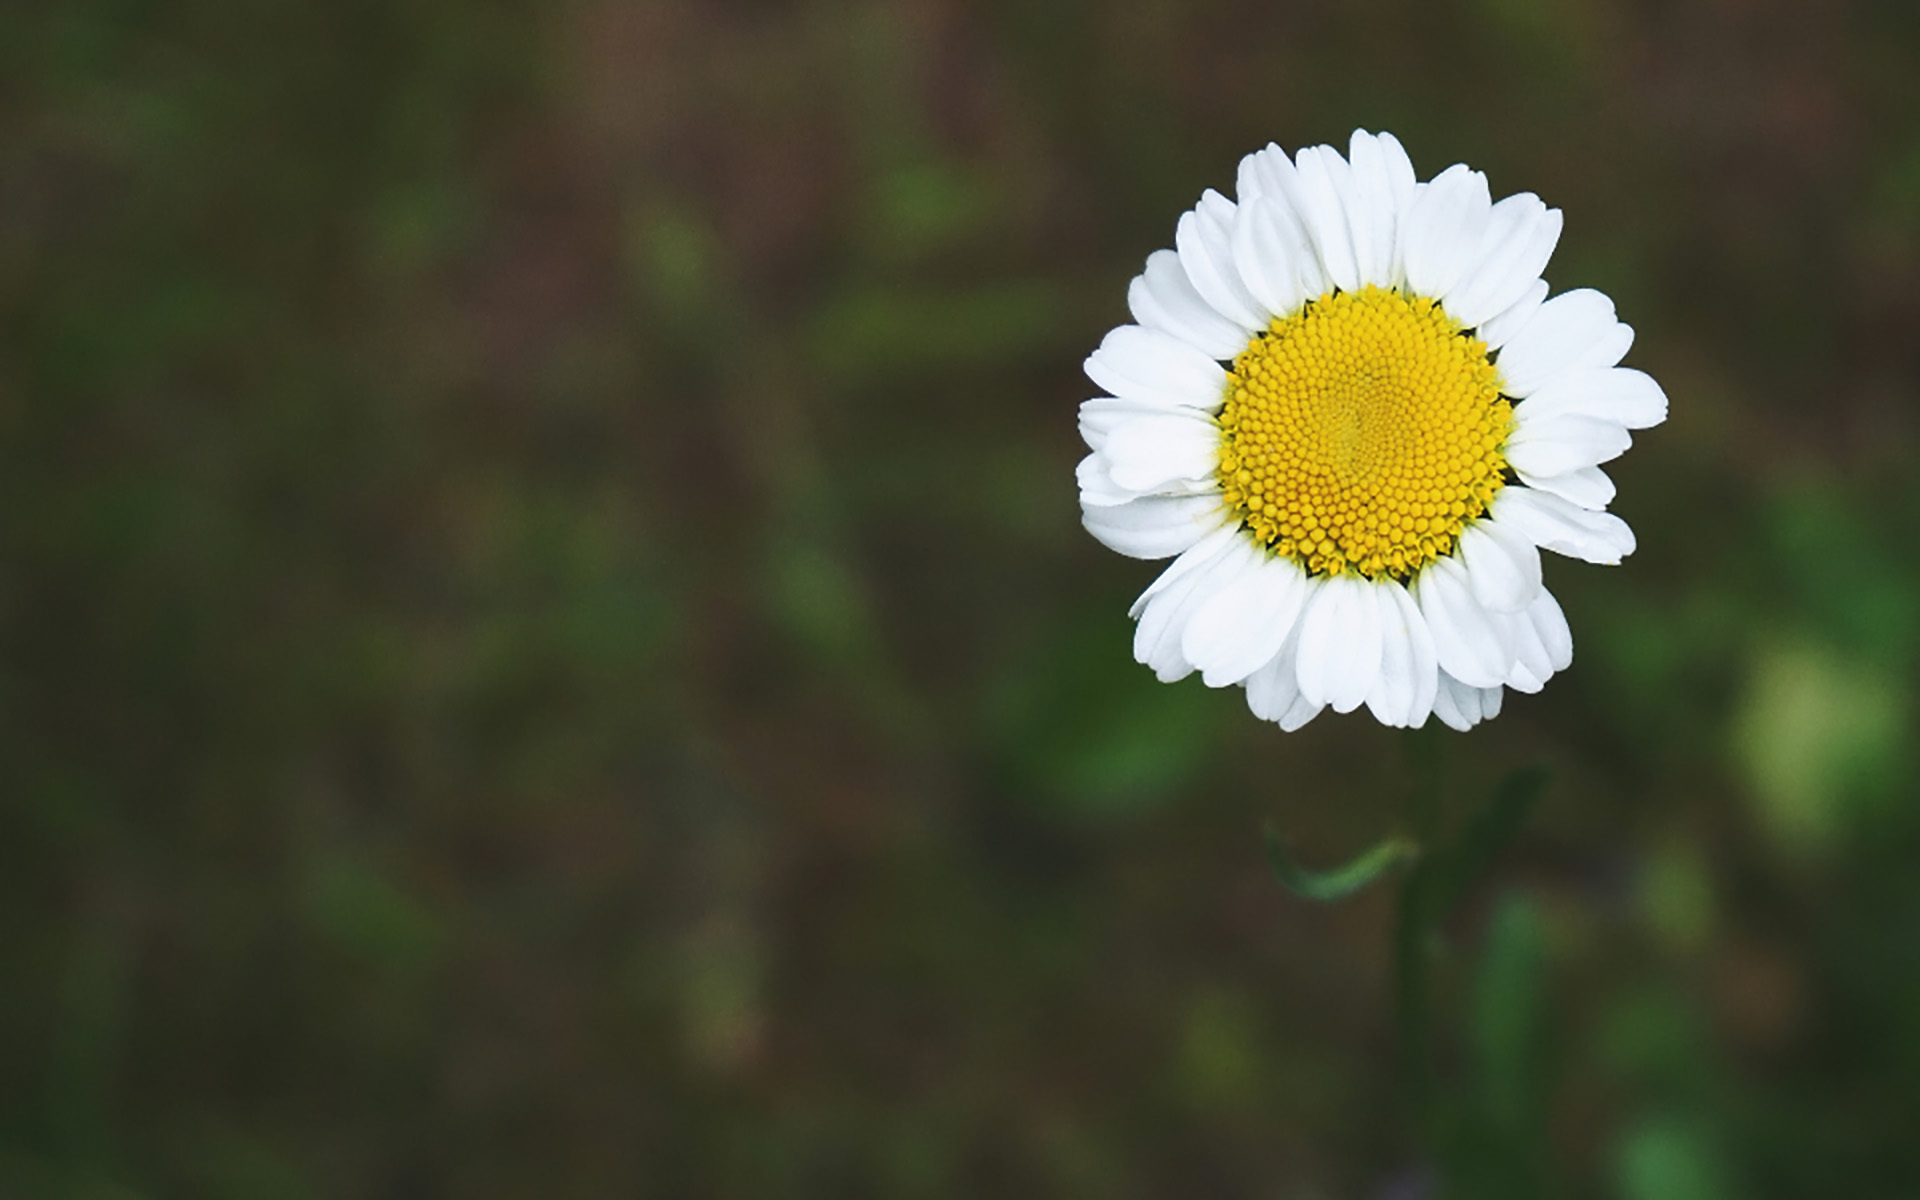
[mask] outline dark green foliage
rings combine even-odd
[[[1265,833],[1269,861],[1277,880],[1290,891],[1304,899],[1325,902],[1342,900],[1380,880],[1398,866],[1420,855],[1421,847],[1404,837],[1387,837],[1340,866],[1314,871],[1294,861],[1287,851],[1283,836],[1270,824]]]

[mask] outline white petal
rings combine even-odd
[[[1128,292],[1129,310],[1140,325],[1185,342],[1215,360],[1229,361],[1245,348],[1252,331],[1219,313],[1193,288],[1176,251],[1162,249],[1149,256],[1144,271],[1131,282]]]
[[[1180,572],[1161,590],[1150,589],[1136,606],[1139,613],[1134,640],[1135,660],[1152,668],[1161,682],[1173,682],[1191,673],[1194,667],[1182,654],[1181,645],[1186,625],[1207,600],[1252,566],[1257,552],[1247,538],[1236,536],[1219,552],[1181,572],[1179,559],[1168,573]]]
[[[1247,679],[1246,686],[1249,709],[1259,718],[1278,722],[1284,731],[1297,730],[1320,712],[1324,706],[1308,701],[1300,692],[1298,684],[1297,657],[1301,632],[1301,625],[1297,620],[1280,650],[1273,658]],[[1323,577],[1305,579],[1306,603],[1324,584]]]
[[[1437,693],[1433,711],[1447,726],[1461,732],[1469,730],[1479,719],[1480,702],[1477,690],[1461,684],[1442,670],[1438,677]]]
[[[1594,563],[1614,565],[1635,549],[1636,541],[1630,528],[1618,517],[1608,513],[1587,511],[1562,498],[1530,488],[1506,487],[1493,499],[1492,510],[1497,519],[1546,549]]]
[[[1483,323],[1476,332],[1491,351],[1499,350],[1530,320],[1545,300],[1549,289],[1544,279],[1536,279],[1511,306]]]
[[[1526,612],[1526,616],[1547,651],[1552,669],[1557,672],[1568,668],[1573,660],[1573,638],[1563,611],[1551,593],[1543,590]]]
[[[1141,417],[1160,416],[1181,410],[1112,397],[1097,397],[1082,402],[1078,414],[1078,426],[1080,434],[1089,448],[1097,451],[1103,449],[1107,439],[1114,429]]]
[[[1111,476],[1111,463],[1104,454],[1096,452],[1081,461],[1076,470],[1080,502],[1083,507],[1115,507],[1148,497],[1168,498],[1210,496],[1218,498],[1221,490],[1216,480],[1175,480],[1147,489],[1128,488],[1116,483]]]
[[[1413,596],[1407,589],[1395,583],[1394,601],[1402,611],[1401,618],[1407,626],[1412,652],[1412,668],[1415,687],[1414,698],[1408,713],[1408,723],[1412,728],[1423,725],[1433,705],[1437,687],[1438,663],[1433,635]]]
[[[1236,183],[1236,200],[1243,204],[1255,198],[1286,194],[1282,179],[1294,175],[1293,163],[1288,155],[1271,141],[1266,147],[1243,157],[1238,168]]]
[[[1390,287],[1400,283],[1399,223],[1413,196],[1416,183],[1413,167],[1399,143],[1389,134],[1372,135],[1357,129],[1350,138],[1349,157],[1352,170],[1352,195],[1347,208],[1361,283]]]
[[[1236,525],[1223,525],[1177,558],[1155,578],[1129,608],[1128,617],[1139,621],[1151,600],[1188,576],[1209,566],[1247,539]]]
[[[1162,407],[1183,407],[1212,412],[1224,404],[1227,381],[1226,371],[1202,351],[1170,335],[1140,326],[1128,325],[1113,328],[1085,363],[1086,374],[1097,384],[1119,398]]]
[[[1631,346],[1632,329],[1616,320],[1611,299],[1592,289],[1576,289],[1548,299],[1524,326],[1516,331],[1501,350],[1497,360],[1505,394],[1517,398],[1527,396],[1562,371],[1615,366]]]
[[[1558,240],[1562,225],[1561,211],[1547,208],[1533,193],[1522,193],[1504,198],[1491,208],[1488,226],[1471,263],[1456,284],[1441,298],[1447,313],[1466,327],[1475,327],[1504,311],[1523,297],[1540,276]]]
[[[1296,674],[1296,654],[1298,643],[1298,626],[1296,622],[1276,654],[1245,680],[1248,706],[1251,712],[1262,720],[1278,721],[1299,696]],[[1309,579],[1307,585],[1309,590],[1317,586],[1317,581]]]
[[[1075,469],[1081,505],[1115,506],[1127,503],[1140,496],[1137,491],[1120,487],[1111,479],[1111,463],[1104,454],[1094,451],[1081,460]]]
[[[1357,290],[1360,282],[1344,199],[1351,186],[1351,167],[1331,146],[1317,146],[1300,149],[1295,159],[1296,170],[1291,180],[1283,180],[1283,186],[1291,187],[1287,194],[1314,244],[1319,260],[1333,285],[1348,291]]]
[[[1380,609],[1383,635],[1381,669],[1367,700],[1370,712],[1384,724],[1397,727],[1419,727],[1431,712],[1437,687],[1437,662],[1430,633],[1414,601],[1402,586],[1390,580],[1372,589]]]
[[[1381,724],[1391,727],[1407,726],[1406,713],[1412,702],[1412,673],[1411,648],[1403,626],[1388,617],[1398,618],[1398,610],[1384,611],[1392,608],[1392,600],[1381,595],[1376,602],[1382,606],[1382,646],[1381,665],[1366,699],[1367,708]]]
[[[1546,476],[1557,475],[1607,462],[1625,452],[1632,444],[1631,435],[1619,424],[1602,418],[1573,415],[1556,415],[1530,419],[1516,410],[1514,430],[1504,450],[1505,456],[1515,469]]]
[[[1409,289],[1420,296],[1443,297],[1465,272],[1479,246],[1490,219],[1491,199],[1484,175],[1457,163],[1430,181],[1410,207],[1403,234],[1406,277]]]
[[[1141,417],[1116,426],[1108,433],[1102,452],[1110,463],[1111,478],[1118,486],[1144,493],[1177,481],[1201,481],[1210,477],[1218,465],[1219,429],[1210,419],[1198,414],[1169,414]]]
[[[1514,615],[1510,622],[1511,638],[1515,659],[1506,678],[1506,685],[1522,692],[1531,694],[1539,692],[1554,672],[1550,654],[1536,627],[1524,613]]]
[[[1301,618],[1298,672],[1301,694],[1312,703],[1330,705],[1339,713],[1349,712],[1364,702],[1378,674],[1383,650],[1379,607],[1369,591],[1375,586],[1351,575],[1332,577],[1315,593]]]
[[[1401,289],[1406,288],[1405,254],[1410,213],[1428,185],[1415,181],[1411,164],[1397,141],[1387,134],[1380,134],[1381,143],[1391,143],[1390,159],[1396,153],[1401,161],[1392,168],[1395,178],[1395,201],[1396,217],[1395,240],[1391,270],[1392,286]],[[1403,181],[1399,175],[1403,165],[1406,173]]]
[[[1428,565],[1415,580],[1414,595],[1431,631],[1439,667],[1466,683],[1478,687],[1495,685],[1503,681],[1512,658],[1504,624],[1472,596],[1465,568],[1455,558],[1441,558]]]
[[[1458,554],[1467,571],[1469,586],[1476,600],[1486,607],[1498,612],[1516,612],[1525,608],[1540,591],[1542,580],[1541,566],[1537,546],[1522,533],[1506,526],[1496,519],[1476,522],[1466,527],[1460,536]]]
[[[1182,635],[1182,656],[1202,672],[1205,685],[1218,688],[1241,682],[1276,656],[1293,627],[1308,593],[1306,575],[1292,560],[1265,554],[1254,565],[1218,591],[1189,619]]]
[[[1269,269],[1273,261],[1295,260],[1294,281],[1299,290],[1299,300],[1273,307],[1274,314],[1291,313],[1301,301],[1319,296],[1333,286],[1325,270],[1309,224],[1296,199],[1304,193],[1298,170],[1285,152],[1271,142],[1267,147],[1244,158],[1240,165],[1237,193],[1243,202],[1258,198],[1273,209],[1266,221],[1254,227],[1253,236],[1262,242]],[[1269,286],[1282,293],[1286,280],[1283,273],[1270,275]]]
[[[1572,414],[1602,418],[1632,430],[1656,426],[1666,419],[1669,401],[1657,382],[1643,372],[1628,368],[1599,368],[1559,372],[1514,407],[1516,417],[1535,418],[1548,415]]]
[[[1375,140],[1381,150],[1386,174],[1398,209],[1403,212],[1414,193],[1416,186],[1416,172],[1403,146],[1393,134],[1383,131],[1375,135]]]
[[[1325,278],[1308,236],[1284,195],[1265,195],[1243,202],[1236,215],[1233,237],[1234,252],[1249,292],[1270,315],[1289,315],[1325,289]]]
[[[1287,711],[1278,719],[1282,731],[1291,732],[1296,731],[1317,716],[1326,706],[1314,703],[1302,695],[1298,695]]]
[[[1484,719],[1490,719],[1500,712],[1503,691],[1502,687],[1477,688],[1461,683],[1442,672],[1435,712],[1447,725],[1463,733]]]
[[[1598,511],[1604,509],[1614,498],[1616,490],[1612,481],[1598,466],[1582,468],[1554,476],[1540,476],[1516,469],[1516,474],[1531,488],[1553,494],[1586,509]]]
[[[1166,558],[1186,551],[1228,519],[1219,495],[1141,497],[1119,505],[1082,505],[1083,525],[1099,542],[1126,556],[1143,559]]]
[[[1196,208],[1181,216],[1176,233],[1176,244],[1182,265],[1195,289],[1219,313],[1249,330],[1263,326],[1266,318],[1244,286],[1233,260],[1231,233],[1235,212],[1235,203],[1209,188]]]

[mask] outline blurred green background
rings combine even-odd
[[[0,16],[0,1187],[4,1197],[1248,1197],[1411,1200],[1436,1193],[1681,1200],[1920,1197],[1920,810],[1913,745],[1920,596],[1920,7],[1907,0],[1476,1],[574,0],[546,3],[8,0]],[[1127,605],[1156,569],[1106,552],[1079,530],[1073,481],[1081,359],[1124,314],[1124,285],[1186,207],[1258,145],[1341,142],[1355,125],[1396,131],[1424,176],[1461,159],[1567,212],[1551,283],[1608,290],[1674,407],[1614,472],[1642,548],[1624,567],[1549,566],[1577,636],[1573,669],[1446,750],[1455,813],[1516,765],[1549,762],[1557,779],[1526,833],[1450,924],[1439,981],[1454,1158],[1437,1170],[1396,1106],[1385,889],[1332,908],[1294,901],[1265,872],[1258,829],[1273,818],[1310,861],[1334,862],[1391,828],[1409,778],[1400,737],[1359,715],[1284,735],[1194,679],[1163,687],[1130,661]]]

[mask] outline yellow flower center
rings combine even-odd
[[[1235,359],[1219,421],[1223,432],[1218,473],[1228,502],[1257,540],[1315,573],[1408,579],[1433,560],[1451,552],[1463,526],[1480,516],[1503,483],[1503,447],[1512,425],[1511,404],[1500,396],[1501,381],[1482,341],[1468,337],[1435,301],[1372,286],[1320,296],[1289,317],[1276,317]]]

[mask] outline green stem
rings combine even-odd
[[[1437,885],[1441,880],[1438,857],[1442,793],[1441,744],[1433,729],[1409,731],[1406,744],[1413,777],[1406,813],[1411,835],[1424,852],[1404,878],[1398,897],[1394,951],[1395,969],[1395,1007],[1405,1105],[1418,1139],[1431,1145],[1435,1131],[1434,1101],[1436,1089],[1432,1041],[1433,1014],[1431,972]]]

